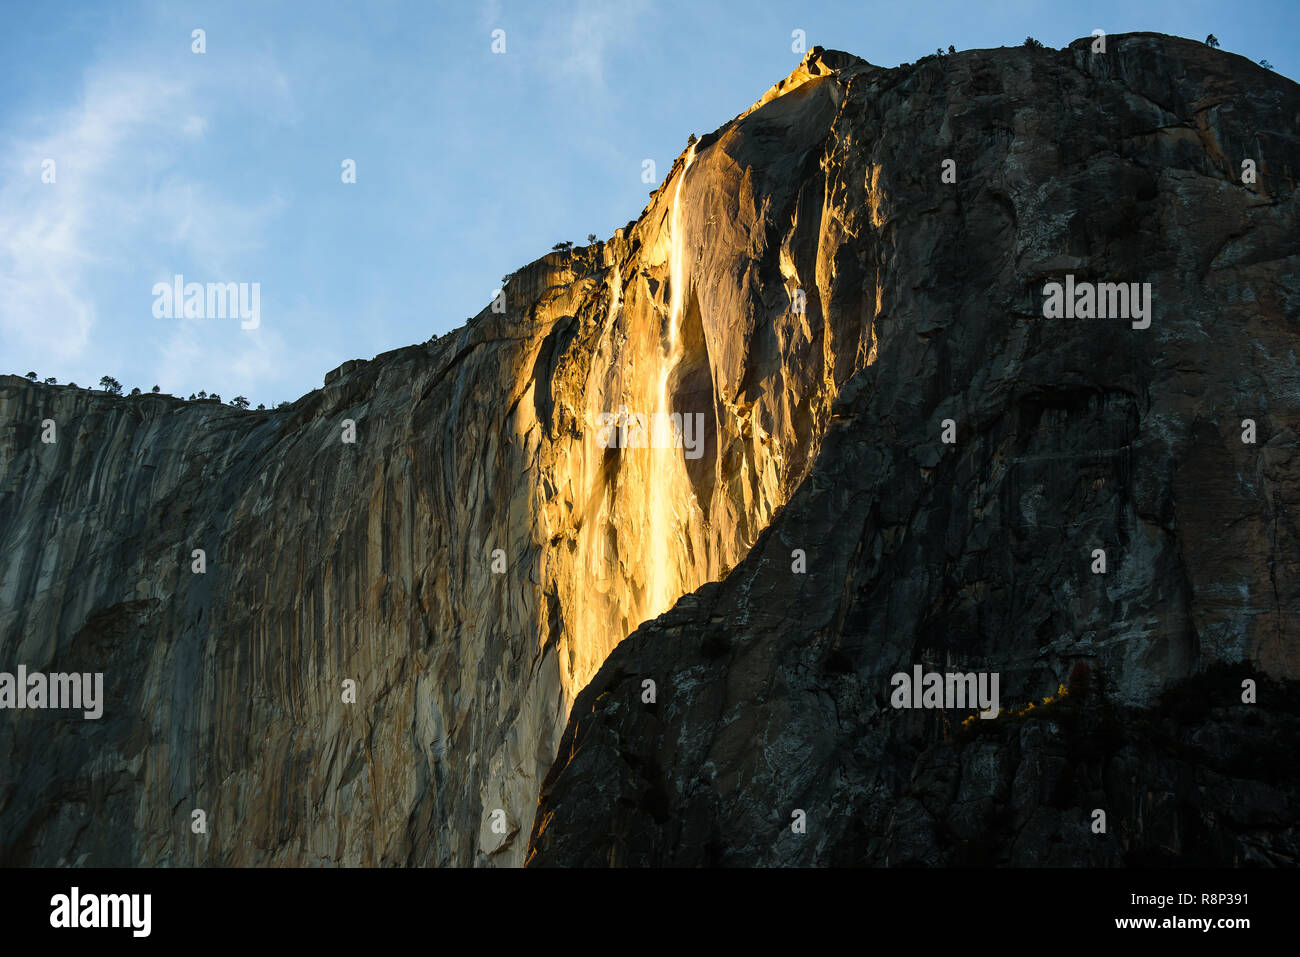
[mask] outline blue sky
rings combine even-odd
[[[891,67],[953,44],[959,49],[1017,45],[1029,34],[1056,48],[1099,27],[1112,34],[1145,29],[1201,39],[1213,31],[1226,49],[1299,76],[1300,4],[1294,2],[938,3],[653,2],[649,0],[555,0],[545,3],[343,3],[3,2],[0,21],[0,370],[92,385],[107,373],[132,386],[187,395],[200,389],[272,404],[318,387],[325,372],[348,358],[367,357],[456,328],[487,304],[504,274],[546,252],[557,241],[607,236],[640,213],[652,188],[640,179],[645,158],[664,174],[691,134],[708,132],[743,110],[799,62],[790,34]],[[260,326],[241,330],[238,318],[155,318],[153,286],[180,273],[189,281],[260,283]],[[356,162],[356,184],[341,182],[343,160]],[[194,29],[205,30],[206,53],[191,52]],[[491,52],[495,29],[505,30],[505,54]],[[55,183],[41,182],[48,159],[54,160]]]

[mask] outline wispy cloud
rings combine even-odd
[[[226,401],[240,394],[253,394],[278,375],[289,352],[285,339],[279,332],[265,326],[249,331],[238,330],[237,324],[230,324],[231,334],[215,334],[211,322],[205,319],[176,319],[159,350],[154,380],[167,384],[184,382],[201,384],[194,387],[221,392]]]
[[[138,143],[158,140],[163,119],[185,95],[182,87],[159,76],[119,75],[89,77],[81,103],[26,137],[10,136],[0,148],[5,172],[0,190],[0,335],[15,342],[40,342],[53,357],[64,361],[78,358],[85,351],[98,314],[95,297],[85,281],[85,271],[115,247],[101,241],[113,233],[112,219],[123,198],[114,187],[123,164],[129,163]],[[48,172],[55,182],[43,183],[42,174]]]
[[[181,259],[208,274],[192,278],[201,281],[257,281],[260,277],[238,275],[241,261],[263,246],[267,227],[288,205],[276,193],[253,203],[236,201],[188,171],[183,157],[208,135],[210,121],[204,105],[216,98],[196,90],[195,83],[149,69],[101,65],[87,69],[78,102],[63,111],[29,118],[0,139],[0,338],[5,355],[40,355],[47,364],[76,370],[121,340],[139,337],[123,317],[150,315],[152,282],[169,277]],[[164,331],[171,338],[161,353],[185,368],[199,360],[209,369],[206,378],[221,379],[224,371],[212,365],[224,361],[241,374],[267,365],[256,357],[283,343],[273,336],[214,352],[206,346],[196,358],[182,346],[188,334],[179,328]],[[270,62],[259,61],[263,93],[280,113],[292,119],[294,107],[286,79]],[[160,273],[139,281],[139,294],[122,290],[123,277],[151,270]],[[247,71],[231,81],[239,87],[234,99],[257,94]],[[53,162],[54,183],[41,181],[48,160]],[[107,314],[114,329],[100,328],[100,319]]]
[[[555,31],[546,41],[564,54],[557,61],[559,78],[566,82],[588,83],[597,93],[606,91],[606,71],[618,45],[634,42],[636,37],[636,21],[648,11],[649,3],[644,0],[631,0],[621,3],[607,3],[600,0],[578,0],[573,4],[572,15],[566,18],[557,18]]]

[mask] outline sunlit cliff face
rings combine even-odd
[[[836,274],[833,258],[842,234],[815,215],[776,208],[763,193],[762,173],[743,164],[749,134],[739,128],[703,147],[694,144],[677,160],[640,219],[601,247],[602,271],[571,308],[596,345],[583,390],[584,410],[573,409],[579,435],[557,435],[553,444],[555,476],[542,486],[537,539],[545,554],[543,591],[557,598],[539,609],[541,640],[558,633],[558,662],[566,709],[616,645],[642,622],[666,612],[681,596],[725,575],[743,556],[784,500],[814,451],[838,386],[869,354],[870,342],[857,342],[862,325],[851,319],[852,340],[831,331],[822,312]],[[651,432],[649,447],[601,447],[596,417],[622,411],[633,415],[698,416],[704,432],[699,454],[687,457],[681,441]],[[823,79],[819,94],[806,94],[826,122],[834,114],[834,81]],[[824,188],[814,182],[800,182],[812,196]]]
[[[822,142],[839,100],[834,78],[800,77],[799,105],[787,107],[778,99],[743,123],[691,146],[673,165],[638,221],[588,253],[594,262],[536,280],[544,289],[534,315],[543,327],[564,328],[568,345],[546,368],[556,405],[550,432],[536,448],[538,484],[533,505],[540,600],[536,627],[540,684],[553,657],[563,718],[614,648],[643,622],[658,616],[706,582],[720,580],[740,561],[803,476],[818,447],[840,385],[874,354],[873,318],[882,307],[842,245],[858,229],[857,214],[836,209],[824,177],[800,157]],[[598,417],[623,411],[633,415],[699,416],[704,434],[696,455],[652,430],[648,447],[603,447]],[[502,768],[510,790],[532,801],[561,731],[525,728],[519,739],[540,739],[537,768]],[[516,847],[501,850],[487,837],[483,846],[502,863],[515,862]],[[524,374],[544,362],[529,358]],[[877,208],[888,201],[880,188]]]
[[[261,416],[155,396],[135,404],[77,390],[46,391],[22,380],[0,388],[6,421],[99,422],[92,435],[45,449],[14,431],[1,436],[8,538],[0,570],[13,600],[0,603],[0,634],[33,669],[57,670],[94,648],[112,656],[110,700],[129,701],[141,724],[106,724],[92,762],[75,732],[35,751],[23,736],[0,739],[13,767],[44,764],[31,788],[61,788],[60,811],[45,814],[45,797],[0,805],[0,830],[24,836],[24,859],[53,865],[92,856],[94,863],[250,866],[521,863],[542,780],[554,760],[572,703],[621,640],[689,592],[734,568],[807,472],[840,387],[869,352],[871,316],[865,263],[874,263],[856,154],[832,137],[840,81],[802,68],[792,97],[777,95],[676,158],[636,221],[602,242],[544,256],[515,270],[504,291],[505,309],[487,307],[458,331],[341,369],[291,407]],[[619,412],[700,416],[699,449],[603,446],[596,417]],[[207,548],[214,570],[203,588],[175,556],[176,542]],[[188,839],[191,806],[221,822],[202,842]],[[94,820],[132,820],[131,829],[82,829],[88,793]],[[356,420],[359,442],[340,444],[339,422]],[[355,682],[356,705],[340,701],[341,681]],[[878,189],[880,217],[889,216],[888,196]]]
[[[614,372],[611,390],[593,397],[580,455],[581,473],[590,484],[585,520],[576,529],[581,559],[572,569],[577,606],[568,657],[560,656],[565,693],[570,702],[594,674],[611,648],[643,621],[665,612],[679,597],[718,575],[718,541],[707,533],[704,512],[687,472],[684,449],[674,436],[651,428],[627,442],[627,433],[615,433],[631,447],[602,448],[595,422],[600,413],[642,415],[648,425],[653,414],[701,414],[708,430],[715,429],[715,405],[709,394],[684,404],[675,394],[678,368],[688,352],[683,331],[694,253],[690,247],[683,207],[694,147],[678,163],[669,186],[659,192],[661,210],[655,231],[642,241],[643,262],[633,261],[626,289],[623,263],[615,262],[606,276],[606,322],[612,343],[621,344],[625,360]],[[697,336],[693,360],[707,368],[708,358]]]

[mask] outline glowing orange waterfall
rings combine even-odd
[[[650,457],[647,487],[649,499],[646,559],[648,563],[644,618],[654,617],[666,610],[683,591],[682,554],[684,535],[681,525],[686,516],[681,509],[689,505],[690,490],[680,449],[671,447],[670,434],[657,434],[651,429],[652,447],[646,451]],[[682,354],[680,331],[688,281],[680,203],[682,186],[694,156],[693,144],[687,154],[675,187],[670,213],[670,301],[668,321],[661,352],[653,411],[665,416],[677,410],[670,408],[669,383]]]

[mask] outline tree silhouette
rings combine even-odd
[[[44,380],[46,384],[57,384],[57,381],[55,377],[48,377]]]
[[[119,381],[110,376],[103,376],[99,381],[99,385],[102,389],[110,394],[117,395],[121,395],[122,387]]]
[[[152,393],[159,393],[160,389],[159,385],[155,384],[152,388]]]
[[[1220,45],[1219,41],[1214,34],[1209,34],[1206,39],[1205,43],[1212,48],[1218,48]]]
[[[36,381],[38,377],[36,372],[30,371],[25,375],[29,380]]]
[[[230,403],[231,406],[240,409],[247,409],[249,406],[249,402],[247,398],[241,395],[233,398]]]

